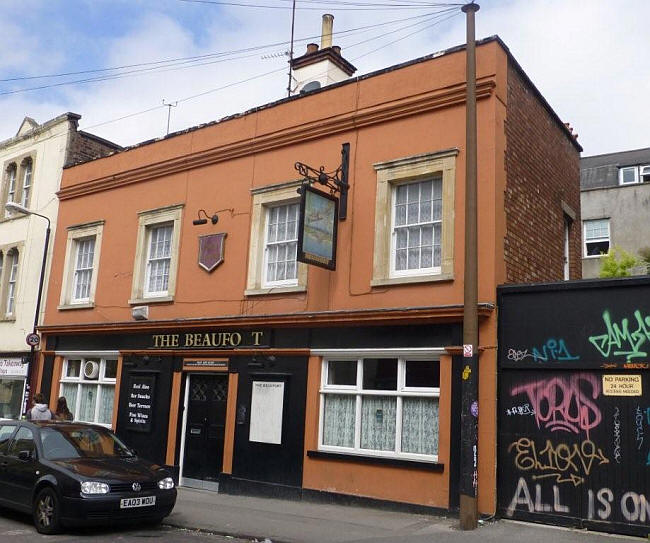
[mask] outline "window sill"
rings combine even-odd
[[[14,212],[16,213],[9,216],[4,216],[0,217],[0,223],[5,222],[13,221],[28,216],[17,212]]]
[[[293,286],[288,286],[276,287],[264,288],[248,289],[243,293],[247,296],[269,295],[276,294],[291,293],[306,292],[307,290],[306,286],[302,285],[297,285]]]
[[[160,297],[137,298],[128,300],[128,304],[133,305],[143,305],[159,303],[169,303],[174,301],[174,296],[158,296]]]
[[[363,456],[359,455],[313,450],[307,450],[307,456],[311,458],[335,460],[356,463],[381,465],[404,468],[440,472],[444,472],[444,464],[437,462],[429,462],[396,458],[373,456]]]
[[[434,275],[410,276],[374,279],[370,283],[371,287],[388,286],[392,285],[411,284],[420,283],[453,281],[454,278],[453,274],[438,274]]]
[[[87,309],[91,309],[95,307],[94,302],[84,302],[86,303],[71,304],[73,303],[63,304],[58,306],[57,309],[60,310],[64,310]]]
[[[15,322],[16,320],[15,314],[10,316],[4,316],[0,317],[0,322]]]

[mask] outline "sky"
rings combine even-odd
[[[286,97],[288,80],[287,57],[291,32],[291,0],[1,0],[0,13],[0,141],[14,136],[25,115],[41,123],[70,110],[81,115],[80,128],[125,146],[166,135],[168,115],[171,133]],[[635,0],[477,0],[482,9],[476,14],[476,38],[498,35],[561,119],[573,126],[584,149],[583,156],[649,147],[650,43],[646,22],[650,19],[650,2]],[[307,42],[319,42],[322,13],[334,14],[334,44],[342,47],[343,56],[358,68],[357,76],[460,44],[465,42],[465,17],[456,6],[430,0],[298,0],[295,21],[295,56],[305,53]]]

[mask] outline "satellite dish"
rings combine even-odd
[[[312,81],[303,86],[303,87],[300,92],[301,94],[304,93],[320,89],[322,84],[318,81]]]

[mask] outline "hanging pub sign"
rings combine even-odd
[[[331,270],[335,270],[336,260],[336,251],[338,220],[338,200],[335,196],[318,191],[307,185],[302,185],[301,194],[297,254],[297,261],[318,266]]]
[[[151,427],[154,402],[155,376],[151,375],[144,375],[132,374],[129,378],[127,391],[128,415],[126,426],[129,430],[144,432],[151,432]]]

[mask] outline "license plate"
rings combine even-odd
[[[130,508],[150,506],[155,505],[156,497],[154,496],[145,496],[143,497],[125,498],[120,500],[120,508]]]

